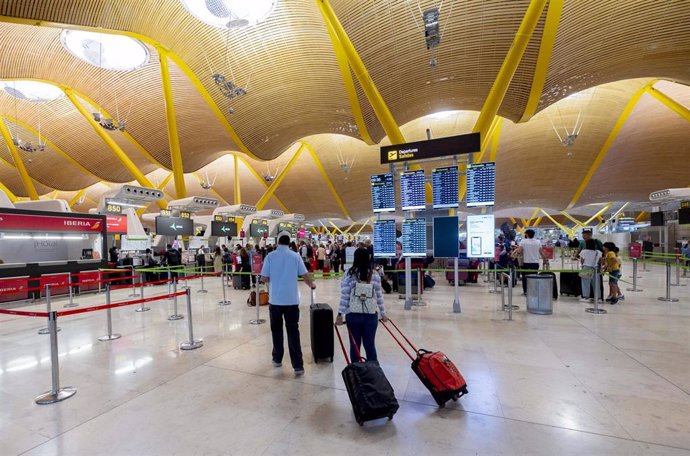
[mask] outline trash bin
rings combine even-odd
[[[553,285],[553,276],[549,275],[541,275],[531,274],[526,276],[527,294],[527,312],[534,314],[549,315],[553,313],[553,297],[552,293]]]

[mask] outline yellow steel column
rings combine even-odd
[[[238,160],[238,156],[233,154],[234,172],[234,205],[241,204],[240,182]]]
[[[546,211],[542,210],[540,211],[548,218],[557,226],[567,234],[570,236],[574,235],[575,230],[571,229],[568,228],[558,222],[550,215],[546,212]]]
[[[241,156],[238,156],[239,161],[243,163],[254,177],[261,183],[264,188],[268,189],[269,186],[259,173],[254,170],[248,161]],[[291,212],[274,193],[273,197],[285,213],[289,213]]]
[[[331,224],[335,229],[336,230],[342,234],[345,234],[341,229],[330,220],[328,220],[329,224]],[[335,231],[334,232],[335,234]]]
[[[326,172],[321,162],[311,146],[308,143],[302,142],[302,144],[307,150],[311,156],[325,181],[327,186],[341,209],[346,218],[350,218],[349,212],[346,208],[341,198],[337,192],[330,178]]]
[[[129,172],[140,185],[150,188],[154,188],[154,186],[149,180],[110,136],[93,118],[91,114],[82,105],[69,88],[63,88],[65,95],[69,98],[72,103],[99,136],[106,144]],[[158,200],[157,205],[164,209],[167,205],[164,201]]]
[[[641,222],[646,216],[648,212],[646,211],[642,211],[636,216],[635,221],[637,223]]]
[[[5,118],[0,116],[0,131],[7,145],[7,147],[12,157],[25,189],[31,200],[38,200],[39,196],[32,180],[27,171],[19,153],[14,145],[12,137],[5,123]]]
[[[578,220],[566,212],[564,211],[560,211],[560,213],[570,220],[576,224],[576,226],[584,226],[582,222]]]
[[[690,121],[690,109],[689,109],[676,101],[665,94],[656,89],[652,86],[647,87],[647,92],[659,101],[677,114],[684,118],[686,121]]]
[[[171,157],[171,161],[174,178],[177,199],[186,197],[186,187],[184,179],[184,172],[181,152],[179,142],[179,138],[170,78],[168,59],[166,51],[159,47],[158,49],[165,106],[165,110],[168,132],[168,137]]]
[[[69,206],[70,208],[74,206],[79,200],[81,198],[85,195],[86,190],[85,188],[80,190],[75,195],[69,202]]]
[[[359,230],[355,233],[355,236],[359,235],[362,230],[370,223],[371,219],[372,218],[368,218],[362,225]]]
[[[356,222],[353,222],[343,233],[343,234],[347,234],[348,233],[356,226]]]
[[[491,151],[489,157],[489,161],[496,161],[501,130],[503,119],[502,117],[498,117],[499,120],[494,129],[491,135]]]
[[[16,195],[8,188],[1,182],[0,183],[0,191],[4,191],[4,192],[8,197],[12,203],[13,203],[19,200],[18,199]]]
[[[586,221],[585,221],[583,226],[586,226],[606,211],[612,206],[612,203],[607,203],[603,208],[590,218]]]
[[[302,144],[281,172],[275,179],[262,196],[256,204],[257,210],[261,210],[266,204],[269,200],[275,191],[278,186],[282,181],[287,173],[292,167],[297,160],[297,159],[301,154],[306,145]]]

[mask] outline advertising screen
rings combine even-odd
[[[494,248],[494,243],[495,221],[493,215],[467,215],[467,234],[468,252],[467,256],[471,258],[493,258],[495,253]]]
[[[403,256],[410,257],[426,257],[426,219],[422,218],[417,218],[415,219],[404,219],[402,223],[402,234]]]
[[[211,221],[211,235],[213,236],[224,237],[228,236],[230,237],[237,236],[238,232],[237,227],[237,223],[232,222]]]
[[[194,229],[194,225],[192,219],[176,217],[168,217],[158,216],[155,220],[155,229],[157,234],[167,236],[174,236],[181,235],[188,236],[193,235]]]
[[[402,210],[413,210],[424,209],[426,206],[425,195],[425,175],[424,170],[414,170],[412,171],[403,171],[400,176],[401,202]]]
[[[651,220],[651,226],[664,226],[664,213],[660,211],[658,212],[653,212],[650,214]]]
[[[690,208],[682,208],[678,210],[678,223],[681,225],[690,224]]]
[[[378,220],[374,222],[373,231],[373,235],[374,257],[396,257],[396,225],[395,220]]]
[[[391,173],[374,175],[370,176],[372,204],[373,212],[384,212],[395,211],[395,198],[394,179]]]
[[[446,167],[441,167],[433,169],[432,176],[433,208],[455,208],[459,206],[458,185],[458,170],[457,166],[450,166]]]
[[[457,258],[459,255],[459,218],[456,216],[449,216],[447,217],[438,217],[434,218],[433,229],[433,251],[434,257],[443,258]]]
[[[489,206],[493,206],[495,201],[495,162],[485,162],[487,163],[472,164],[467,166],[467,171],[466,175],[467,183],[467,194],[466,207]]]
[[[127,234],[127,217],[123,215],[112,215],[108,214],[106,217],[106,231],[109,233],[114,233]]]

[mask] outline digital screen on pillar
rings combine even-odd
[[[484,214],[482,215],[468,215],[466,220],[467,230],[468,252],[467,256],[470,258],[494,258],[495,252],[494,242],[495,234],[495,220],[494,215]]]
[[[425,174],[424,170],[414,170],[412,171],[403,171],[400,176],[401,202],[402,210],[414,210],[425,209],[426,205],[425,182]]]
[[[652,212],[650,215],[651,226],[664,226],[664,213],[661,211],[657,212]]]
[[[211,235],[219,237],[234,237],[238,235],[237,224],[233,222],[211,221]]]
[[[433,208],[437,209],[446,208],[457,208],[459,205],[458,186],[459,188],[458,175],[458,170],[457,166],[450,166],[446,167],[440,167],[432,170],[432,178]]]
[[[254,219],[250,225],[249,233],[250,237],[262,237],[268,234],[268,224],[267,220],[258,220]]]
[[[457,258],[459,255],[459,218],[456,216],[449,216],[445,217],[435,217],[433,225],[433,253],[434,257],[443,258]]]
[[[395,211],[395,197],[394,178],[392,174],[387,173],[385,174],[372,175],[370,179],[371,187],[371,193],[373,212],[384,212]]]
[[[678,224],[681,225],[690,224],[690,208],[680,208],[678,211]]]
[[[467,183],[467,187],[466,207],[493,206],[495,202],[495,162],[485,162],[487,163],[472,164],[468,165],[466,175]]]
[[[192,219],[177,217],[172,217],[158,216],[155,220],[156,234],[167,236],[174,236],[181,235],[188,236],[193,235],[194,229],[194,224]]]
[[[373,231],[373,237],[374,257],[396,257],[396,224],[395,220],[378,220],[374,222]]]
[[[404,219],[402,223],[402,234],[403,256],[408,257],[426,257],[427,242],[426,241],[426,218],[416,218],[414,219]]]

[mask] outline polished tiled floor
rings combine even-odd
[[[207,294],[198,293],[199,281],[192,283],[195,336],[204,338],[204,347],[187,353],[176,348],[187,338],[187,320],[167,321],[172,305],[167,299],[153,303],[151,312],[135,313],[131,306],[113,311],[113,328],[124,336],[113,342],[98,342],[105,329],[104,312],[77,315],[60,319],[59,347],[62,384],[77,387],[77,395],[59,404],[37,406],[32,398],[50,388],[49,337],[35,334],[46,322],[33,318],[0,315],[0,455],[183,455],[374,454],[379,455],[540,454],[690,455],[690,287],[673,287],[672,293],[682,299],[677,304],[657,301],[664,293],[662,269],[641,273],[641,293],[628,293],[621,305],[607,306],[608,315],[594,315],[584,312],[586,305],[566,296],[556,302],[554,316],[526,315],[523,298],[516,292],[515,303],[521,306],[510,323],[500,309],[500,298],[483,283],[460,288],[462,314],[451,313],[453,289],[437,276],[438,287],[423,295],[428,305],[405,312],[396,294],[385,296],[389,313],[419,346],[446,351],[466,376],[471,393],[440,411],[409,367],[409,361],[382,328],[377,337],[380,360],[402,407],[391,422],[372,422],[360,427],[355,423],[340,374],[345,362],[338,351],[334,363],[313,364],[310,358],[307,306],[303,306],[301,327],[307,374],[295,379],[286,358],[282,369],[270,366],[271,345],[268,325],[255,326],[247,323],[256,313],[244,304],[247,292],[228,291],[232,306],[219,307],[220,279],[206,280]],[[317,300],[337,305],[338,281],[319,281]],[[80,305],[103,303],[103,295],[80,296]],[[147,295],[165,292],[165,287],[146,288]],[[129,291],[115,291],[114,300],[126,299]],[[66,301],[60,297],[54,304],[58,308]],[[187,313],[180,300],[180,313]]]

